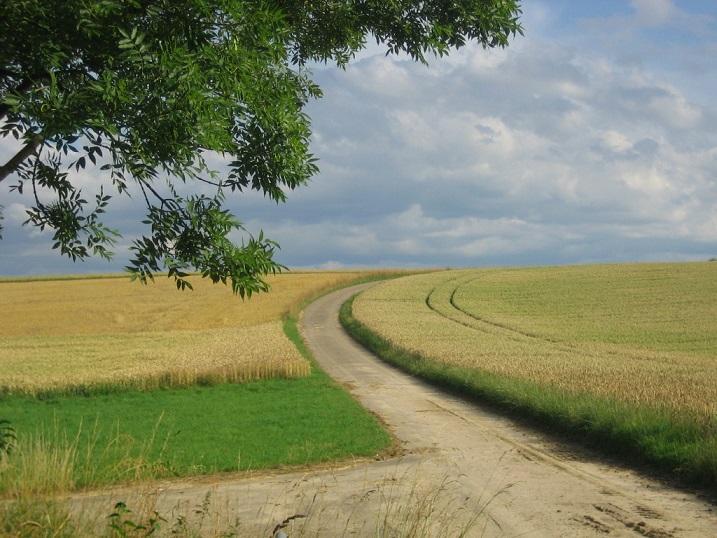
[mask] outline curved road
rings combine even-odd
[[[694,495],[670,489],[637,474],[564,451],[546,439],[430,387],[384,364],[349,338],[338,324],[338,309],[351,295],[373,284],[363,284],[328,294],[307,307],[302,316],[302,332],[317,361],[332,377],[344,385],[365,407],[380,417],[397,438],[402,450],[393,460],[359,461],[334,468],[310,468],[302,472],[218,479],[165,484],[158,490],[143,493],[144,498],[155,496],[156,507],[185,514],[201,503],[207,491],[212,493],[213,503],[225,516],[242,520],[242,536],[270,536],[276,524],[297,515],[287,526],[288,536],[377,536],[377,525],[395,532],[391,536],[454,537],[468,529],[467,536],[548,537],[642,536],[659,537],[717,537],[717,508]]]
[[[364,286],[339,291],[321,298],[306,309],[303,319],[303,332],[317,360],[334,379],[346,385],[362,404],[385,421],[410,454],[423,454],[419,475],[426,481],[430,475],[437,486],[448,481],[461,485],[452,494],[489,503],[485,511],[487,518],[478,529],[486,536],[592,536],[603,533],[615,536],[717,536],[717,514],[712,506],[682,492],[671,491],[630,472],[560,454],[548,440],[519,429],[508,420],[491,416],[472,405],[442,393],[386,365],[350,339],[338,323],[337,313],[340,305]]]

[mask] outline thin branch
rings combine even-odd
[[[145,187],[163,204],[167,202],[167,199],[166,199],[159,194],[147,181],[141,181],[140,184],[142,187],[144,193],[144,187]],[[146,192],[145,194],[145,198],[147,199]],[[148,205],[149,205],[149,201],[147,200]]]
[[[220,188],[222,187],[222,183],[208,180],[198,176],[196,178],[197,180],[216,187]]]
[[[145,183],[141,181],[137,182],[139,183],[142,193],[145,199],[146,206],[150,209],[151,205],[146,192],[145,187]]]
[[[0,166],[0,183],[8,176],[17,170],[26,159],[37,154],[38,147],[42,144],[44,137],[39,134],[30,139],[5,165]]]

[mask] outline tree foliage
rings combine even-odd
[[[16,0],[0,2],[0,134],[18,150],[0,169],[0,181],[13,176],[12,188],[32,200],[26,224],[54,231],[54,248],[74,260],[96,255],[108,258],[120,232],[104,225],[102,217],[115,193],[123,194],[136,183],[147,212],[145,235],[134,240],[128,270],[143,282],[165,268],[183,289],[188,271],[197,270],[214,281],[230,282],[235,292],[243,296],[267,288],[262,276],[284,269],[273,258],[277,244],[260,234],[236,245],[229,237],[243,226],[225,207],[228,195],[256,189],[275,202],[284,202],[287,192],[305,184],[318,168],[309,148],[310,121],[303,110],[308,101],[321,95],[306,66],[311,62],[331,62],[344,67],[370,39],[386,45],[389,53],[404,53],[423,63],[430,54],[442,55],[474,39],[486,47],[504,47],[516,33],[522,33],[517,0],[107,0]],[[86,168],[101,171],[96,182],[106,181],[92,199],[84,198],[76,174]],[[184,196],[183,182],[203,186]]]

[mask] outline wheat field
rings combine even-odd
[[[47,391],[82,390],[100,387],[130,387],[148,390],[163,386],[172,387],[226,381],[235,382],[276,377],[308,376],[311,367],[284,333],[281,319],[308,297],[359,277],[359,272],[300,272],[268,277],[271,293],[257,294],[244,301],[226,287],[198,278],[193,282],[194,291],[178,292],[172,280],[157,277],[155,283],[145,286],[123,277],[32,280],[0,280],[0,393],[33,395]]]
[[[675,415],[688,414],[704,424],[716,424],[717,410],[717,263],[637,264],[543,268],[459,270],[413,276],[380,284],[357,297],[353,304],[353,316],[372,331],[406,351],[450,365],[468,366],[511,378],[533,381],[571,394],[588,394],[664,410]]]

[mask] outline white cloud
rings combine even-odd
[[[630,4],[634,8],[638,23],[650,26],[661,26],[669,23],[677,12],[677,10],[672,0],[631,0]]]
[[[654,98],[649,104],[649,110],[666,125],[671,128],[680,130],[691,129],[698,127],[702,120],[703,114],[699,107],[691,103],[678,91],[670,88],[665,94]]]
[[[242,195],[232,206],[251,232],[261,229],[283,246],[276,259],[292,267],[427,266],[495,265],[703,259],[717,255],[717,101],[713,91],[717,78],[717,33],[711,24],[717,6],[707,2],[698,10],[677,2],[638,0],[631,3],[566,2],[526,2],[526,38],[518,38],[507,50],[487,51],[471,45],[448,60],[432,60],[429,68],[400,59],[392,61],[374,46],[345,71],[320,66],[314,74],[326,97],[308,107],[314,126],[313,150],[320,159],[321,173],[306,187],[289,194],[288,204],[276,206],[257,194]],[[117,207],[128,223],[138,211],[123,200]],[[6,231],[10,236],[10,203],[5,200]],[[94,178],[86,173],[79,179],[90,189]],[[0,275],[11,265],[0,260]]]
[[[28,207],[23,204],[16,202],[14,202],[4,209],[4,216],[7,226],[18,226],[27,220],[28,216],[27,213]]]
[[[347,77],[350,84],[355,88],[361,90],[365,94],[380,98],[395,100],[403,98],[407,94],[413,92],[408,69],[414,65],[407,60],[402,61],[383,56],[375,56],[366,59],[347,69]]]
[[[619,152],[622,153],[632,149],[633,145],[629,139],[624,134],[614,130],[608,130],[602,134],[604,145],[609,151]]]

